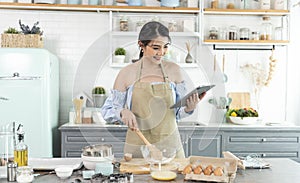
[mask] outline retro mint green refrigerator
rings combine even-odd
[[[28,154],[29,158],[34,157],[53,157],[53,152],[59,151],[60,144],[58,131],[59,99],[59,65],[57,57],[45,49],[25,48],[0,48],[0,126],[14,122],[17,124],[22,124],[25,132],[25,142],[28,146]]]

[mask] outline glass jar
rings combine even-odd
[[[211,7],[212,9],[216,9],[219,8],[219,0],[211,0]]]
[[[170,32],[177,32],[177,25],[176,21],[172,20],[172,21],[168,23],[168,28]]]
[[[121,17],[120,22],[120,31],[128,31],[129,29],[128,24],[128,20],[126,16],[122,16],[124,17]]]
[[[235,9],[236,8],[235,1],[236,0],[226,0],[226,9]]]
[[[270,9],[271,7],[271,1],[269,0],[260,0],[260,9]]]
[[[228,39],[231,40],[237,40],[237,28],[238,30],[237,26],[233,25],[229,27],[228,34]]]
[[[261,34],[257,31],[253,31],[251,34],[251,40],[259,40],[260,39],[260,35],[258,34]]]
[[[33,181],[34,180],[33,169],[31,167],[27,166],[20,166],[22,167],[18,167],[17,170],[17,182],[22,183],[29,183]]]
[[[266,16],[262,17],[263,20],[261,26],[260,36],[260,40],[272,40],[273,26],[270,20],[270,17]]]
[[[277,40],[283,40],[283,28],[281,27],[276,27],[274,31],[274,39]]]
[[[211,29],[209,31],[209,39],[216,40],[218,39],[218,32],[216,28],[215,27],[211,27]]]
[[[142,20],[140,20],[136,22],[136,32],[140,32],[141,28],[143,27],[144,23]]]
[[[249,40],[249,35],[250,31],[249,28],[240,28],[240,40]]]
[[[227,30],[224,26],[223,28],[219,28],[219,32],[218,37],[219,40],[227,40]]]

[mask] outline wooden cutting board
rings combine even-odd
[[[229,107],[230,108],[239,108],[250,107],[251,104],[250,99],[250,93],[248,92],[230,92],[229,94],[228,92],[228,97],[232,98],[232,101]]]
[[[130,161],[126,162],[125,160],[121,160],[120,169],[120,173],[125,173],[130,172],[134,174],[150,174],[150,165],[142,158],[134,158]],[[184,167],[188,164],[189,160],[188,158],[183,158],[181,159],[175,159],[173,160],[169,163],[162,165],[162,167],[160,167],[164,170],[165,169],[177,171],[178,169],[182,169],[182,167]],[[156,164],[155,166],[157,166]]]

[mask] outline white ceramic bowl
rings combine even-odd
[[[86,168],[91,170],[95,170],[97,162],[98,163],[104,163],[102,162],[112,163],[113,159],[114,159],[114,155],[109,156],[105,157],[98,157],[86,156],[82,154],[81,156],[83,164],[85,167]]]
[[[233,117],[231,116],[229,117],[231,122],[235,124],[243,125],[247,125],[254,124],[256,123],[258,118],[256,117],[242,117],[244,118],[238,117]]]
[[[65,179],[71,176],[73,172],[73,168],[72,167],[62,166],[60,167],[55,168],[56,175],[62,179]]]

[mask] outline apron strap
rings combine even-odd
[[[143,66],[143,59],[140,60],[140,65],[137,71],[137,81],[140,81],[142,72],[141,73]],[[165,71],[164,67],[162,63],[159,64],[159,65],[161,68],[164,80],[164,82],[165,82],[169,81],[168,77]]]
[[[168,77],[165,71],[164,67],[162,63],[158,64],[160,65],[162,72],[164,80],[164,82],[165,82],[169,81]]]

